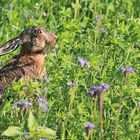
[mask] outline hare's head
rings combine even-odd
[[[7,42],[2,46],[0,48],[0,55],[3,55],[13,51],[19,46],[21,45],[22,49],[21,47],[21,53],[42,53],[47,47],[45,46],[54,46],[56,42],[57,38],[57,36],[56,35],[41,27],[31,27],[33,28],[29,28],[23,31],[19,36],[19,37],[13,39]]]

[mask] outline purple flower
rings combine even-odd
[[[41,107],[45,108],[48,104],[47,100],[46,100],[42,98],[41,98],[39,99],[38,100],[38,105]]]
[[[130,73],[128,74],[132,73],[135,73],[135,69],[131,67],[126,67],[122,66],[120,69],[122,73]]]
[[[102,85],[101,83],[102,89],[107,90],[109,87],[110,86],[106,83],[102,83]]]
[[[81,57],[78,57],[78,63],[82,66],[80,67],[85,67],[89,68],[90,66],[89,60],[88,62],[86,59],[85,59]]]
[[[31,19],[35,18],[34,17],[34,15],[30,14],[27,16]]]
[[[40,98],[39,100],[38,98],[38,103],[39,107],[41,107],[42,108],[44,112],[48,112],[49,111],[48,107],[48,103],[47,100],[46,100],[42,98]]]
[[[86,130],[87,134],[90,134],[93,128],[95,128],[95,125],[93,123],[89,122],[88,123],[84,125],[84,126]]]
[[[46,74],[44,78],[45,82],[48,83],[49,83],[50,80],[48,74]]]
[[[102,91],[100,86],[94,86],[90,89],[89,93],[91,96],[95,96],[97,93],[101,93]]]
[[[9,10],[12,11],[14,6],[13,5],[11,2],[9,5]]]
[[[108,33],[108,29],[104,27],[100,29],[100,32],[103,33]]]
[[[91,96],[96,96],[97,94],[101,94],[105,92],[109,87],[110,86],[106,83],[103,83],[99,86],[94,86],[90,89],[89,94]]]
[[[39,140],[49,140],[46,138],[39,138]]]
[[[32,106],[32,103],[27,101],[22,101],[22,106],[26,107],[31,106]]]
[[[46,113],[50,111],[49,110],[48,107],[45,107],[44,109],[44,113],[45,111]]]
[[[74,82],[68,82],[66,83],[68,87],[69,86],[73,88],[76,87],[77,83],[78,82],[72,81]]]
[[[33,19],[34,17],[34,15],[30,14],[26,14],[28,15],[23,15],[21,16],[23,19],[30,18],[28,19]]]
[[[27,101],[18,101],[16,102],[15,102],[13,106],[16,108],[16,107],[21,106],[25,107],[26,108],[32,106],[32,103]]]
[[[98,20],[98,22],[102,20],[103,16],[101,15],[96,15],[95,18],[97,22]]]
[[[130,67],[128,67],[122,66],[120,69],[121,72],[127,74],[131,74],[136,72],[134,68]]]

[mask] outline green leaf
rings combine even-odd
[[[26,4],[31,2],[31,0],[24,0],[22,1]]]
[[[137,87],[136,92],[139,92],[140,94],[140,88],[138,88]]]
[[[38,125],[35,118],[32,113],[31,111],[29,114],[28,123],[28,127],[30,131],[35,131],[36,130]]]
[[[20,127],[14,126],[10,126],[12,127],[7,127],[9,128],[5,130],[2,135],[5,136],[9,136],[10,137],[22,135],[24,134],[22,131]]]
[[[38,126],[37,131],[39,133],[39,137],[45,137],[49,139],[50,140],[55,138],[56,134],[56,132],[55,131],[51,129],[46,127]]]

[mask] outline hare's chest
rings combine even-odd
[[[40,55],[35,57],[32,56],[26,57],[26,60],[24,57],[23,61],[24,59],[24,63],[22,60],[21,66],[23,69],[25,73],[23,76],[23,79],[24,77],[25,81],[28,81],[34,79],[41,79],[45,76],[46,72],[46,70],[44,66],[44,57],[41,57]]]

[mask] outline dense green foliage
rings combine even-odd
[[[23,132],[29,132],[28,123],[29,112],[31,109],[39,125],[56,130],[56,139],[67,140],[84,140],[88,139],[93,140],[97,140],[101,139],[106,140],[111,140],[116,138],[120,140],[140,140],[140,134],[140,79],[139,75],[140,65],[140,4],[139,0],[64,0],[40,0],[42,1],[34,0],[13,0],[9,1],[3,0],[0,3],[0,44],[2,44],[8,40],[17,36],[23,30],[28,27],[35,25],[40,25],[57,34],[59,38],[57,46],[47,55],[45,64],[49,78],[49,81],[45,81],[40,82],[36,81],[28,84],[25,90],[21,80],[20,82],[14,83],[12,87],[7,87],[5,94],[6,98],[0,103],[0,135],[10,126],[17,126],[21,128]],[[104,132],[102,136],[99,133],[100,126],[99,121],[99,113],[97,99],[89,96],[88,93],[90,89],[93,85],[99,85],[104,82],[107,83],[111,86],[108,91],[104,93],[103,116],[103,124]],[[20,107],[15,110],[13,104],[17,101],[28,101],[32,101],[32,106],[27,109]],[[38,97],[47,99],[49,111],[45,113],[37,104]],[[136,73],[126,76],[120,71],[121,66],[130,66],[136,69]],[[4,66],[6,62],[19,52],[19,49],[16,52],[0,57],[1,62],[0,67]],[[90,136],[86,136],[86,132],[84,126],[88,122],[92,122],[96,127],[92,130],[92,134]],[[77,60],[79,56],[84,58],[89,61],[91,67],[81,67]],[[10,137],[0,136],[0,140],[20,139],[20,137]],[[72,86],[70,82],[74,82],[76,83]],[[38,139],[33,137],[30,139]]]

